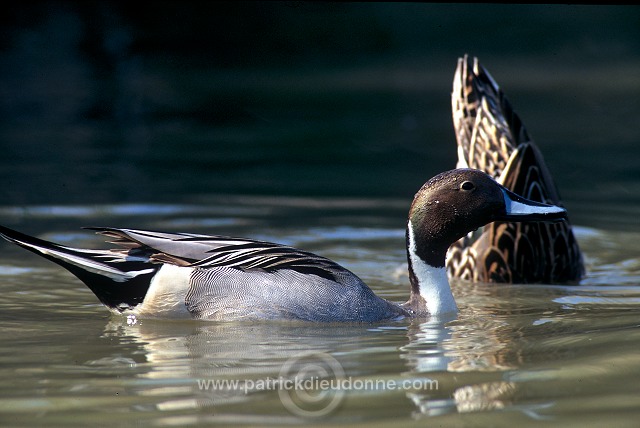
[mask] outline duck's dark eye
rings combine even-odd
[[[469,191],[475,189],[475,185],[471,182],[470,181],[466,181],[462,183],[460,187],[462,190]]]

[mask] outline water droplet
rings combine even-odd
[[[135,325],[137,323],[137,319],[135,315],[128,315],[127,318],[127,324],[130,325]]]

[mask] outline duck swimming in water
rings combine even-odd
[[[501,89],[485,68],[481,66],[477,58],[465,57],[458,60],[452,91],[452,108],[458,155],[457,168],[476,168],[487,173],[508,189],[531,200],[561,206],[562,202],[549,170],[540,151]],[[583,258],[569,220],[559,223],[538,223],[494,222],[456,242],[448,250],[447,266],[450,277],[479,282],[518,283],[578,283],[584,273]]]
[[[567,215],[563,208],[527,200],[512,193],[483,172],[471,169],[458,169],[439,174],[425,183],[415,196],[409,211],[406,238],[411,291],[409,301],[401,305],[380,298],[356,275],[329,259],[284,245],[241,238],[109,228],[89,228],[114,240],[120,248],[101,250],[72,248],[49,242],[0,226],[0,236],[62,266],[84,282],[105,306],[115,313],[143,318],[181,318],[224,321],[241,320],[293,319],[320,322],[371,322],[402,317],[435,316],[457,312],[457,307],[449,285],[445,268],[445,256],[450,245],[471,231],[494,221],[562,221]]]

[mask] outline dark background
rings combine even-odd
[[[543,152],[569,208],[589,210],[604,202],[640,207],[640,8],[636,6],[297,2],[13,2],[3,6],[0,25],[0,205],[127,203],[132,201],[187,202],[202,194],[372,196],[409,198],[428,177],[455,166],[455,139],[451,122],[450,91],[457,58],[467,53],[477,56],[500,83]]]

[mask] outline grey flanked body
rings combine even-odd
[[[410,299],[402,305],[377,297],[359,277],[332,261],[312,253],[279,244],[241,238],[109,228],[90,228],[112,239],[120,248],[101,250],[76,249],[49,242],[0,226],[0,236],[64,267],[83,281],[112,312],[148,318],[182,318],[221,321],[248,320],[301,320],[319,322],[369,322],[416,316],[437,316],[458,311],[445,272],[445,257],[449,245],[471,231],[495,220],[536,221],[561,221],[565,215],[563,208],[528,201],[508,191],[483,172],[470,169],[459,169],[440,174],[427,182],[416,195],[410,209],[407,227],[407,250],[411,287]]]
[[[561,198],[542,154],[499,86],[477,59],[465,56],[459,60],[453,83],[452,98],[453,121],[456,134],[458,157],[457,168],[478,168],[487,173],[508,189],[531,200],[562,206]],[[454,243],[449,250],[447,264],[450,276],[478,282],[523,283],[577,283],[584,273],[582,255],[569,220],[561,223],[542,223],[500,222],[492,223]]]
[[[378,297],[358,278],[352,274],[334,269],[335,279],[329,279],[301,273],[281,270],[268,274],[253,272],[243,272],[230,268],[196,269],[191,276],[191,286],[185,300],[186,307],[193,317],[208,320],[251,319],[293,319],[323,322],[342,321],[368,322],[408,315],[398,305],[394,305]],[[234,292],[230,294],[230,286]]]

